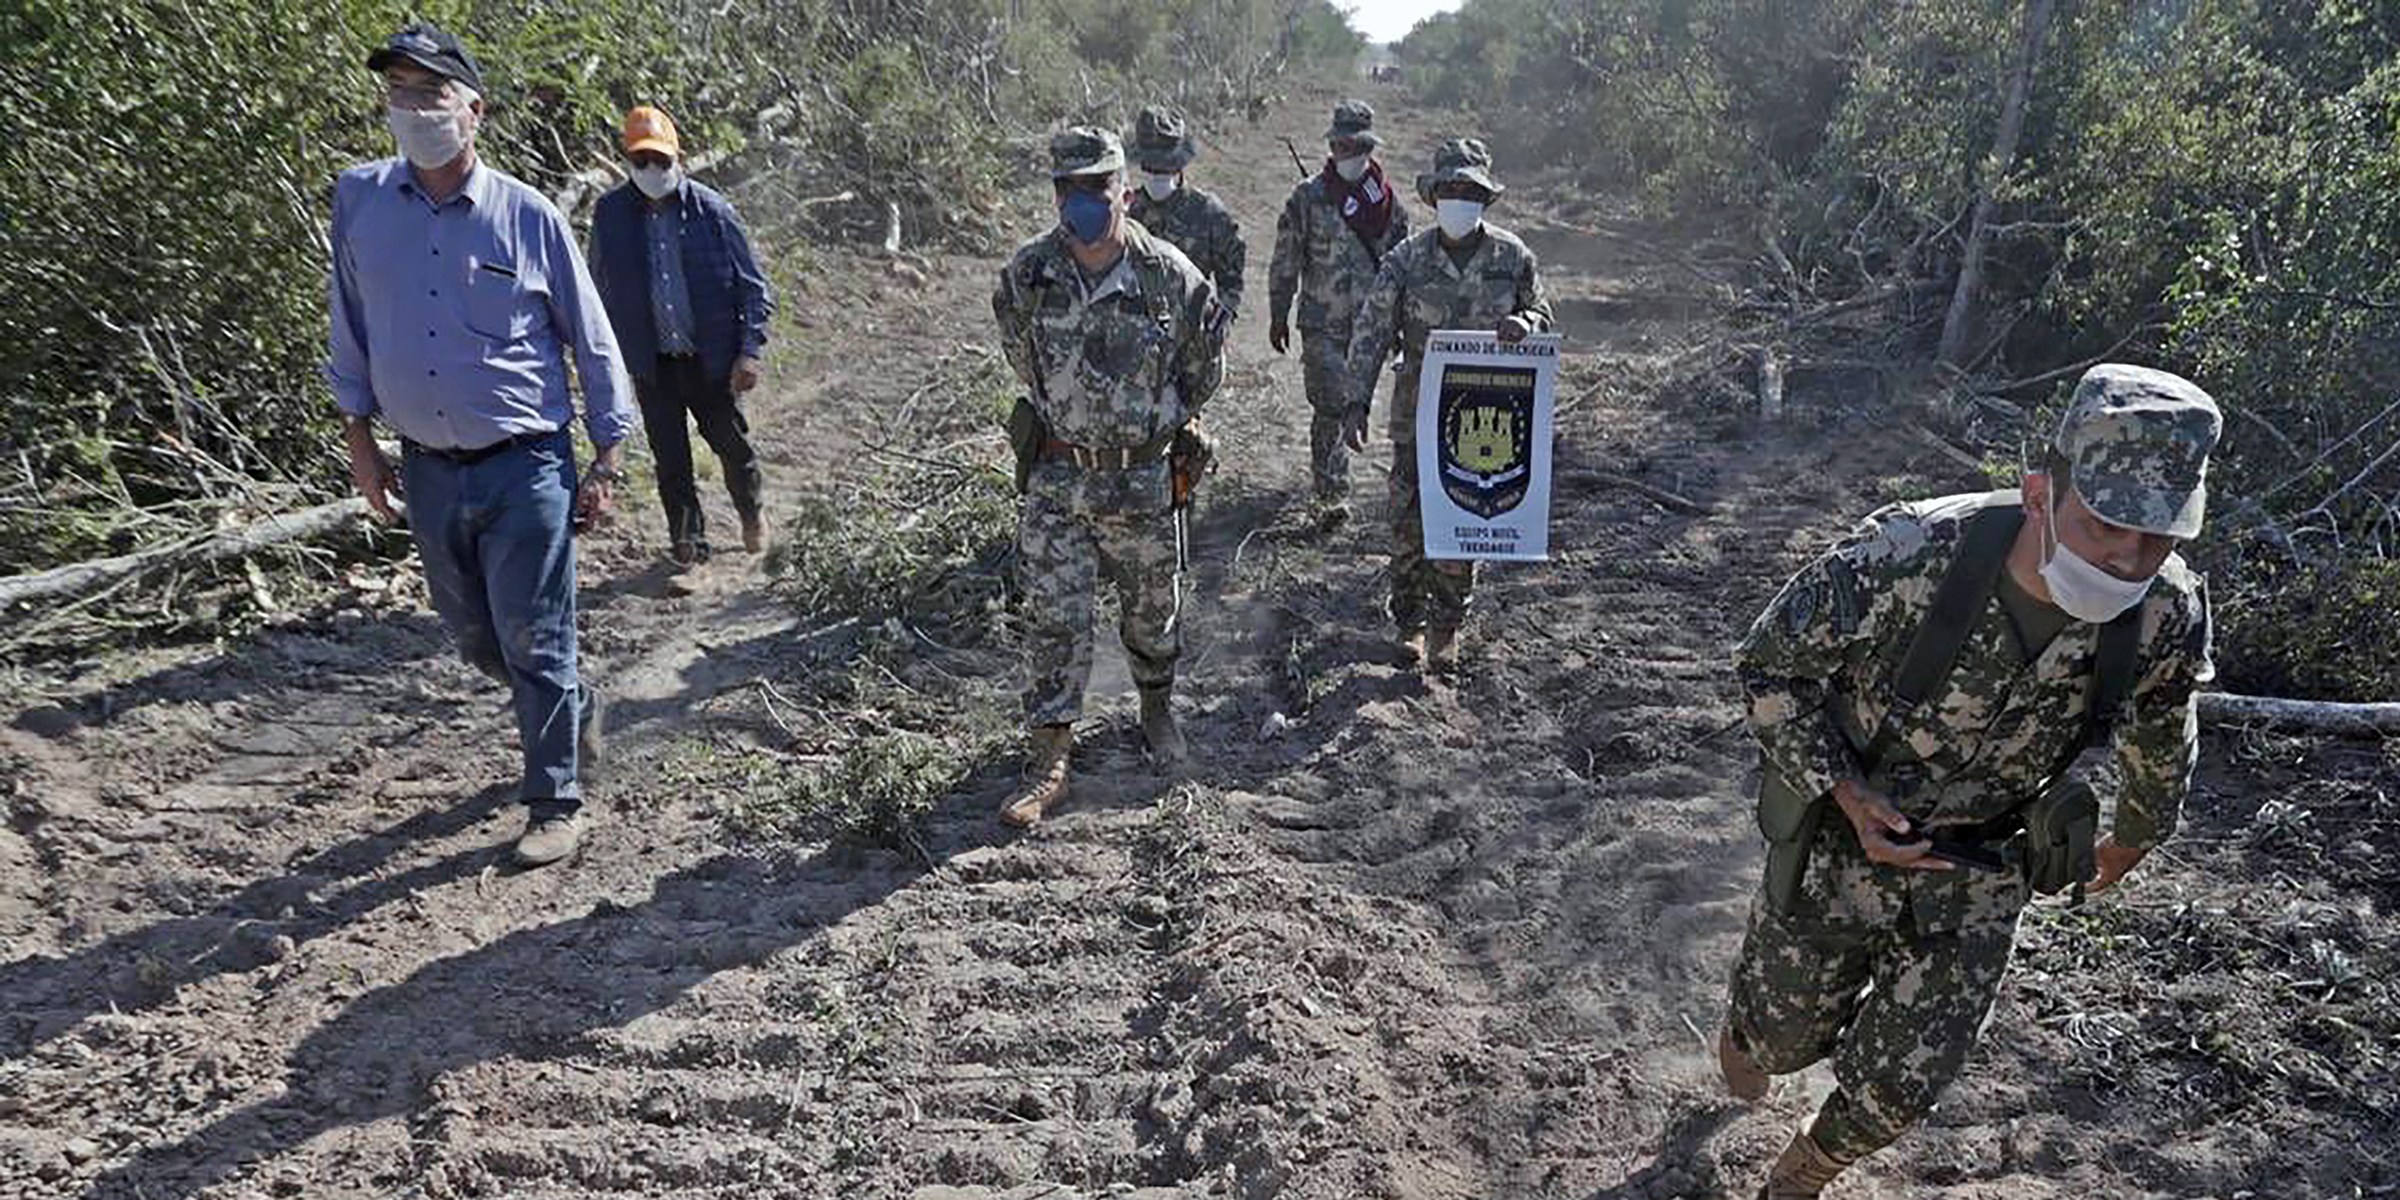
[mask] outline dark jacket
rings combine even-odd
[[[681,249],[699,356],[710,378],[727,379],[737,358],[761,353],[774,303],[736,210],[719,192],[686,178],[670,201],[682,214]],[[630,374],[645,383],[657,375],[657,338],[651,310],[648,248],[644,226],[646,198],[629,182],[603,195],[595,206],[589,252],[591,270]]]

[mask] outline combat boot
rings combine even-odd
[[[1440,673],[1451,673],[1458,667],[1457,629],[1453,627],[1433,626],[1426,631],[1423,644],[1424,660],[1428,669]]]
[[[1170,685],[1152,688],[1146,687],[1140,691],[1140,723],[1144,738],[1154,763],[1162,770],[1176,770],[1188,763],[1188,746],[1176,723],[1172,711]]]
[[[1849,1164],[1833,1157],[1821,1149],[1807,1130],[1797,1132],[1770,1169],[1768,1176],[1757,1196],[1757,1200],[1817,1200],[1824,1190]]]
[[[1001,820],[1012,826],[1023,828],[1036,824],[1051,807],[1063,800],[1068,789],[1069,763],[1073,740],[1071,724],[1036,726],[1031,732],[1022,781],[1004,802],[999,813]]]

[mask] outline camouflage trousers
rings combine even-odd
[[[1319,501],[1340,501],[1347,497],[1350,453],[1342,438],[1347,415],[1346,382],[1349,337],[1303,331],[1301,356],[1305,397],[1311,409],[1310,440],[1313,494]]]
[[[1476,564],[1470,560],[1431,560],[1425,557],[1416,439],[1418,375],[1412,368],[1396,371],[1387,424],[1395,455],[1387,489],[1392,539],[1390,613],[1403,635],[1429,625],[1455,630],[1463,623],[1471,600]]]
[[[1095,511],[1038,485],[1027,494],[1020,515],[1017,546],[1019,579],[1023,588],[1030,677],[1023,701],[1029,725],[1069,724],[1079,717],[1093,662],[1093,621],[1101,582],[1113,583],[1118,602],[1120,634],[1137,687],[1171,685],[1179,649],[1179,583],[1172,509],[1164,507]]]
[[[1848,822],[1835,810],[1824,820],[1812,849],[1799,900],[1790,913],[1774,913],[1763,894],[1754,901],[1732,981],[1729,1019],[1736,1036],[1767,1072],[1784,1075],[1830,1057],[1838,1085],[1823,1103],[1810,1132],[1827,1152],[1848,1161],[1882,1149],[1928,1115],[1975,1047],[2003,977],[2028,889],[2021,877],[1968,870],[1921,872],[1867,861]]]

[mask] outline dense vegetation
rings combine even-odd
[[[1325,0],[421,0],[227,0],[11,0],[0,16],[0,252],[13,280],[0,296],[0,575],[150,544],[263,510],[335,496],[346,488],[323,379],[326,196],[338,169],[392,152],[364,54],[407,18],[424,16],[461,35],[481,61],[490,95],[480,144],[485,158],[554,195],[589,194],[576,181],[612,163],[617,117],[632,102],[665,104],[683,126],[687,150],[718,153],[757,223],[787,221],[800,198],[854,192],[861,220],[879,234],[889,205],[901,210],[911,243],[984,238],[993,195],[1016,183],[1046,129],[1077,117],[1122,125],[1138,103],[1165,98],[1202,117],[1255,104],[1288,64],[1348,59],[1361,41]]]
[[[1983,284],[1959,353],[1970,387],[2049,413],[2070,375],[2042,377],[2102,355],[2180,370],[2208,387],[2229,410],[2210,532],[2194,550],[2217,585],[2221,663],[2233,687],[2368,699],[2400,694],[2400,576],[2390,560],[2400,532],[2400,296],[2392,270],[2400,242],[2400,8],[2358,0],[2282,3],[2271,0],[1817,0],[1469,0],[1460,12],[1423,22],[1399,47],[1410,79],[1429,99],[1471,106],[1520,153],[1579,164],[1597,182],[1634,184],[1657,209],[1749,222],[1775,298],[1795,309],[1916,280],[1931,285],[1932,301],[1889,348],[1922,357],[1938,346],[1945,300],[1967,254],[1979,188],[1990,187]],[[1996,135],[2018,62],[2030,62],[2021,138],[2005,162]]]

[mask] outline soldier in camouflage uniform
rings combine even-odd
[[[1348,358],[1354,317],[1383,257],[1409,236],[1409,218],[1373,153],[1383,140],[1373,130],[1373,109],[1363,100],[1344,100],[1336,106],[1327,135],[1329,156],[1322,172],[1296,184],[1279,218],[1270,275],[1270,344],[1279,355],[1288,351],[1294,298],[1301,337],[1304,391],[1311,410],[1312,491],[1328,525],[1347,520],[1349,450],[1341,438],[1348,405]]]
[[[1109,132],[1080,126],[1053,137],[1050,150],[1060,223],[1022,245],[1001,274],[992,304],[1005,352],[1046,427],[1022,502],[1017,551],[1025,607],[1031,679],[1024,701],[1032,736],[1025,781],[1002,807],[1004,821],[1029,826],[1065,795],[1072,735],[1091,667],[1094,596],[1102,581],[1115,585],[1122,638],[1140,695],[1142,729],[1153,756],[1169,767],[1181,763],[1186,749],[1168,706],[1178,651],[1179,562],[1167,456],[1173,437],[1215,393],[1221,380],[1224,315],[1208,282],[1182,253],[1126,218],[1122,146]]]
[[[1217,302],[1232,317],[1237,317],[1241,307],[1246,251],[1237,219],[1215,195],[1190,185],[1184,174],[1198,151],[1181,118],[1163,107],[1151,106],[1138,113],[1129,152],[1134,163],[1146,175],[1131,196],[1130,215],[1149,233],[1175,246],[1208,278],[1215,289]]]
[[[1786,584],[1739,645],[1737,664],[1770,787],[1817,800],[1795,838],[1808,849],[1804,872],[1782,911],[1764,887],[1750,917],[1717,1049],[1729,1088],[1744,1100],[1765,1095],[1769,1077],[1831,1058],[1839,1086],[1779,1158],[1759,1196],[1778,1200],[1814,1197],[1849,1163],[1888,1144],[1926,1115],[1970,1054],[2000,983],[2028,891],[2025,807],[2057,781],[2092,741],[2074,775],[2107,786],[2095,769],[2113,756],[2119,780],[2113,830],[2093,852],[2092,889],[2111,885],[2173,831],[2197,757],[2196,689],[2213,675],[2203,582],[2173,551],[2201,528],[2206,463],[2222,425],[2214,401],[2191,383],[2161,371],[2106,364],[2083,376],[2048,454],[2013,491],[1888,506]],[[1895,699],[1894,674],[1927,616],[1971,517],[1990,508],[2022,504],[2023,518],[1948,672],[1912,706]],[[2087,729],[2104,622],[2135,608],[2129,689],[2112,722]],[[1933,839],[1980,841],[2003,851],[2007,872],[1962,869],[1927,855]]]
[[[1388,491],[1392,541],[1390,613],[1411,656],[1444,670],[1455,664],[1456,634],[1466,614],[1475,575],[1472,561],[1432,561],[1424,556],[1416,451],[1417,402],[1422,358],[1431,330],[1493,328],[1504,342],[1552,328],[1553,314],[1538,277],[1535,256],[1516,235],[1482,220],[1483,211],[1503,190],[1492,172],[1490,155],[1478,139],[1450,139],[1436,150],[1433,170],[1416,181],[1420,198],[1437,209],[1437,225],[1408,239],[1386,257],[1361,306],[1348,352],[1344,440],[1353,449],[1363,449],[1372,397],[1382,363],[1395,348],[1401,353],[1387,425],[1395,450]]]

